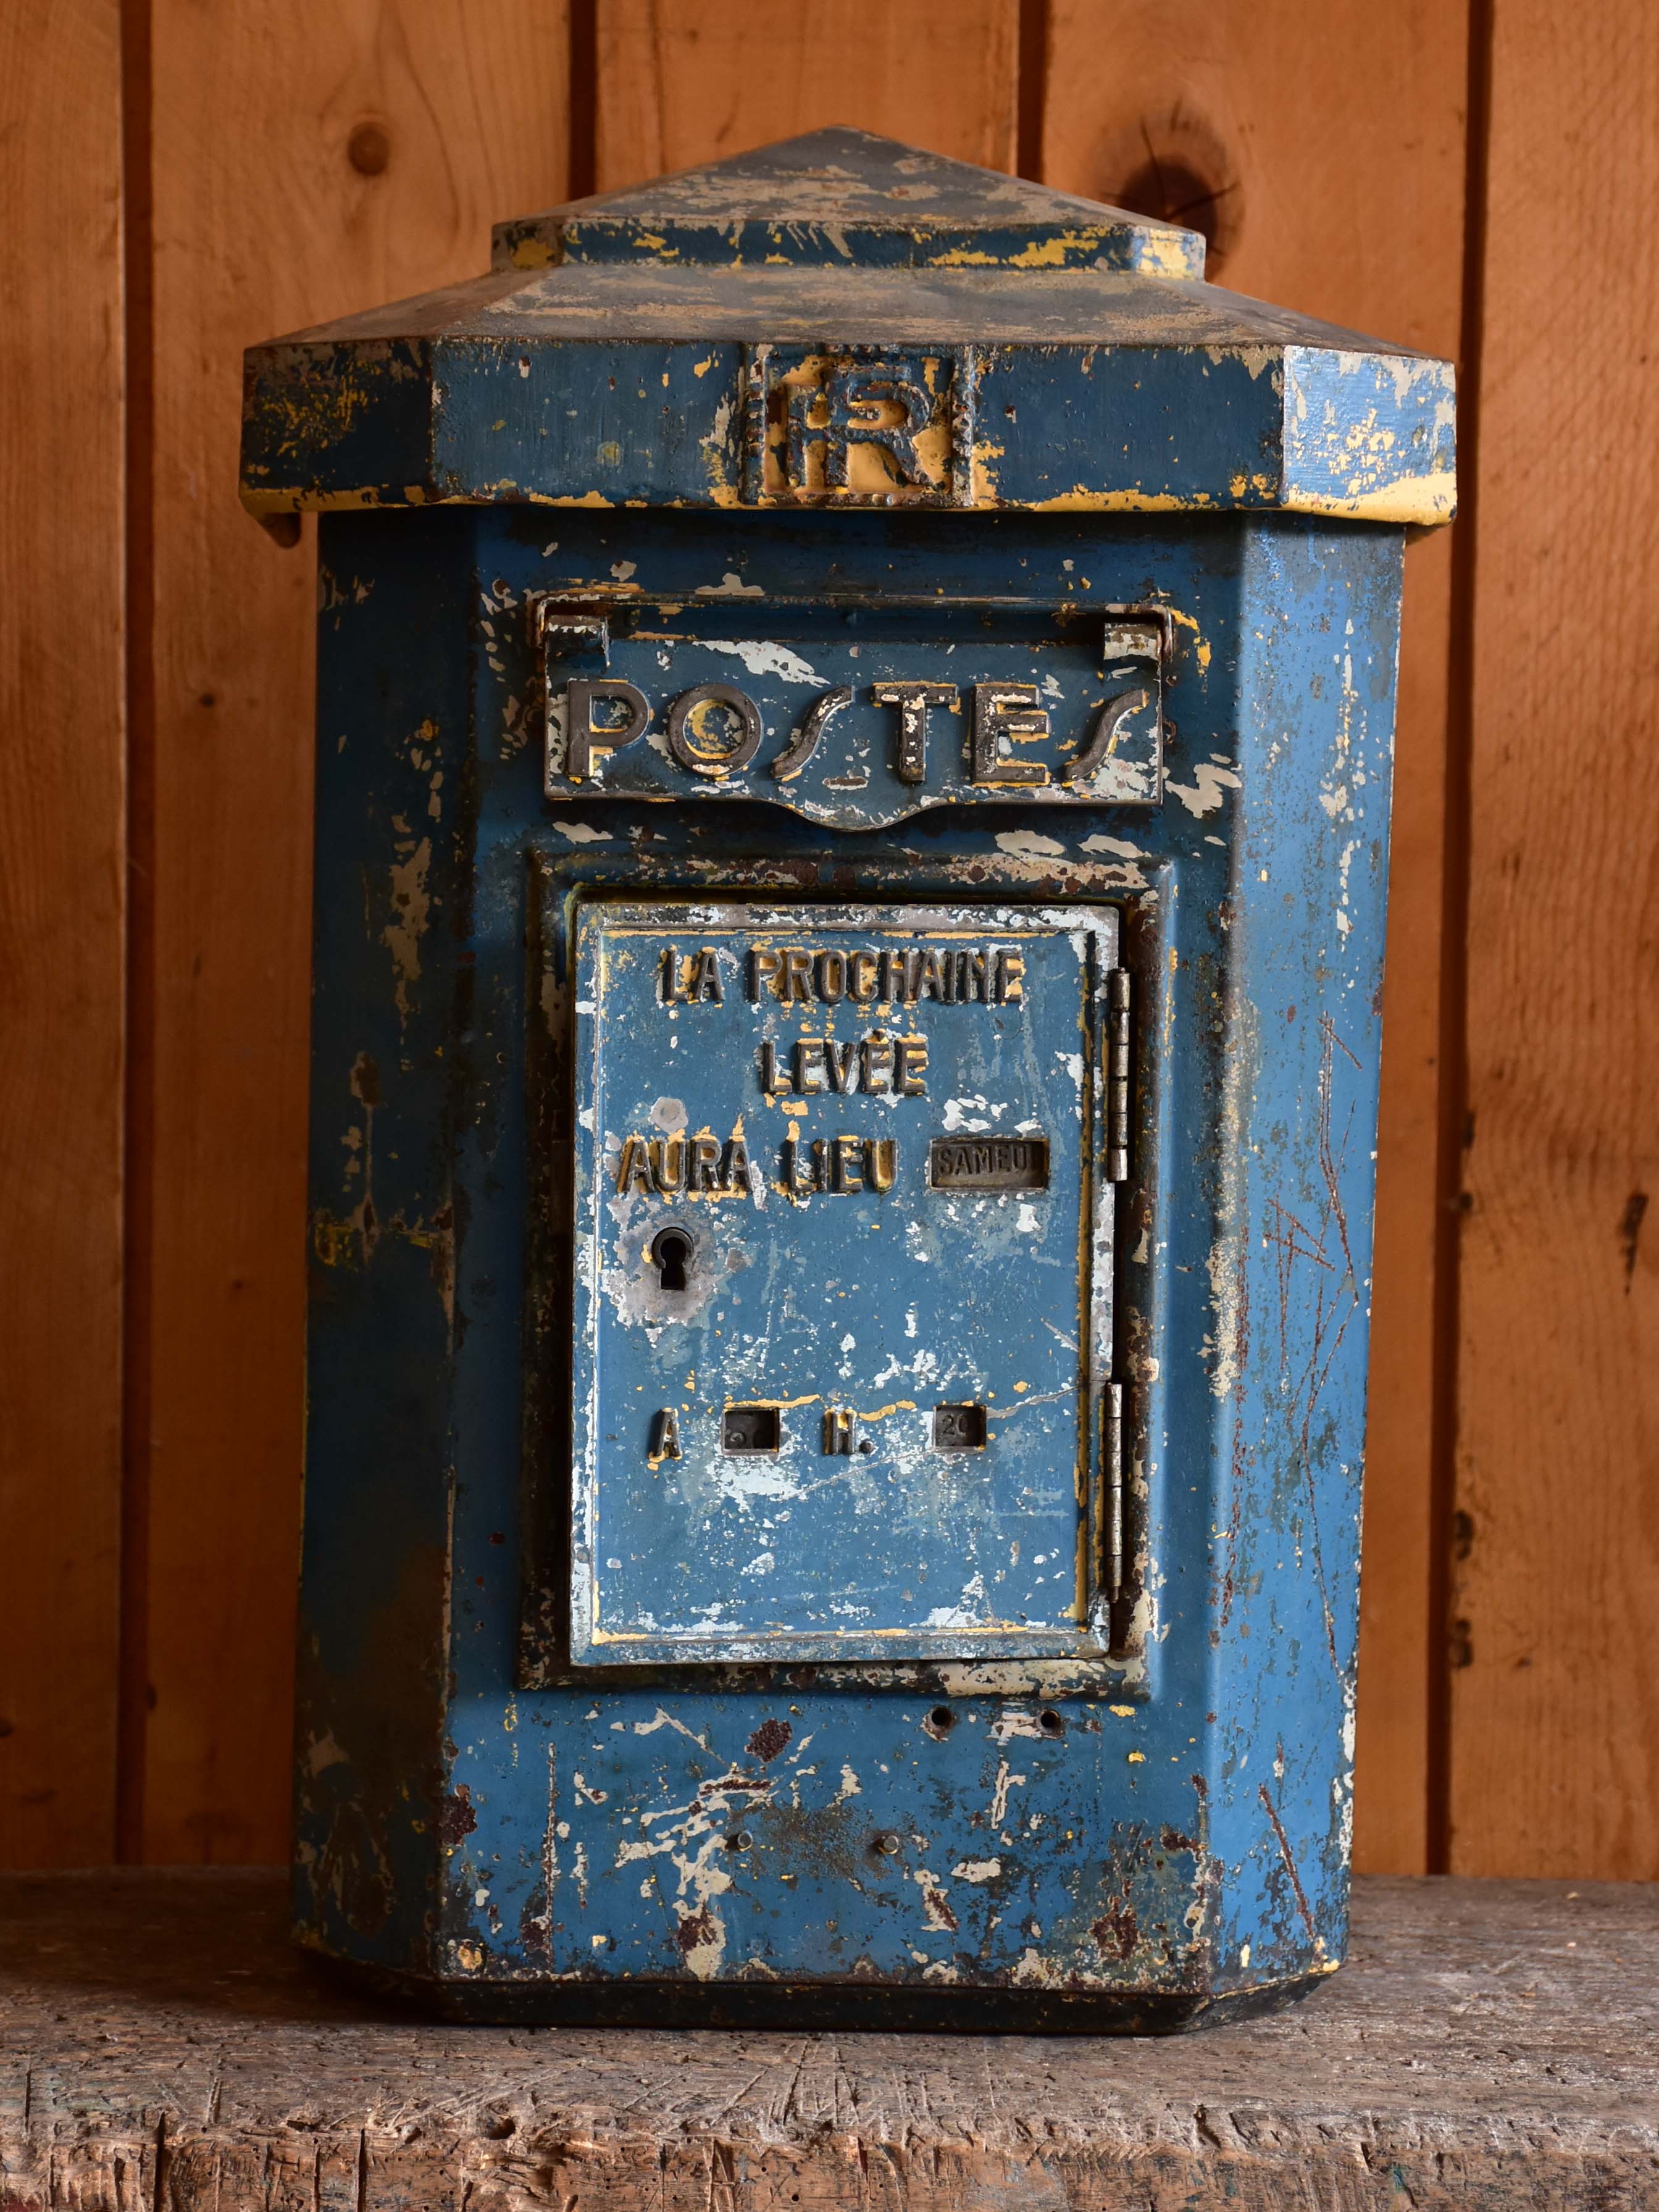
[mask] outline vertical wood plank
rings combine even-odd
[[[124,1025],[125,704],[120,40],[116,0],[17,0],[0,15],[0,287],[7,304],[0,331],[0,1864],[46,1866],[106,1862],[113,1847],[120,1504],[122,1033]]]
[[[1492,15],[1476,517],[1467,1049],[1469,1121],[1460,1302],[1459,1523],[1451,1752],[1452,1864],[1456,1871],[1654,1879],[1659,1871],[1659,750],[1655,741],[1659,538],[1659,314],[1646,245],[1659,190],[1659,18],[1636,0],[1612,0],[1584,19],[1540,0],[1505,0]]]
[[[568,23],[562,0],[293,0],[276,9],[252,0],[152,0],[155,381],[155,532],[151,1094],[152,1192],[137,1296],[150,1301],[148,1668],[141,1848],[150,1860],[275,1859],[286,1852],[290,1686],[300,1495],[314,569],[310,547],[283,551],[244,516],[236,497],[240,352],[246,343],[483,270],[491,221],[558,201],[565,193]]]
[[[994,168],[1012,168],[1018,122],[1018,12],[1017,0],[908,0],[902,8],[872,8],[866,0],[819,0],[810,9],[790,0],[753,0],[740,7],[714,0],[605,0],[598,14],[597,186],[607,190],[832,124],[848,124]]]
[[[1341,324],[1454,357],[1458,350],[1462,284],[1467,9],[1462,0],[1405,0],[1390,8],[1344,0],[1312,10],[1299,0],[1218,9],[1207,0],[1053,0],[1044,134],[1045,182],[1188,221],[1212,235],[1212,275],[1230,286]],[[1431,1434],[1442,868],[1451,549],[1444,532],[1409,554],[1396,764],[1367,1455],[1355,1852],[1362,1869],[1412,1872],[1425,1867],[1431,1681]]]

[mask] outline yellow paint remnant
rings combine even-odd
[[[1438,471],[1419,478],[1381,485],[1364,493],[1339,495],[1293,488],[1282,504],[1289,511],[1429,526],[1451,521],[1455,511],[1456,482],[1454,471]]]
[[[382,933],[382,941],[392,954],[396,978],[394,994],[401,1021],[408,1019],[411,987],[421,975],[420,944],[428,923],[431,901],[425,884],[432,852],[430,838],[422,838],[401,862],[393,865],[390,872],[394,918]]]
[[[1167,493],[1149,493],[1133,488],[1119,490],[1092,489],[1079,483],[1067,492],[1032,502],[1009,502],[1031,511],[1146,512],[1180,512],[1212,509],[1217,502],[1208,493],[1199,492],[1188,496]]]
[[[1099,231],[1071,231],[1056,233],[1045,240],[1035,240],[1019,253],[1012,257],[1009,265],[1018,268],[1064,267],[1072,252],[1098,252],[1103,236]]]

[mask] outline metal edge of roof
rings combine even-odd
[[[419,337],[312,336],[249,351],[241,496],[252,513],[267,517],[301,509],[439,504],[773,508],[821,504],[927,505],[969,512],[1288,512],[1423,526],[1449,520],[1455,507],[1455,380],[1449,363],[1358,345],[1115,346],[1109,342],[986,345],[974,362],[978,423],[958,495],[853,500],[769,495],[745,477],[741,403],[750,349],[737,340],[489,337],[445,332]]]

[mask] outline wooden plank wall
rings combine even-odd
[[[0,1850],[12,1864],[100,1862],[114,1849],[120,1511],[122,1052],[125,988],[124,334],[122,305],[120,26],[116,0],[19,0],[0,14]]]
[[[262,1860],[283,1856],[298,1496],[312,552],[263,538],[234,501],[238,357],[244,343],[483,267],[489,221],[839,120],[1200,223],[1220,282],[1464,359],[1465,520],[1411,552],[1402,669],[1369,1460],[1357,1854],[1370,1869],[1659,1874],[1659,1670],[1641,1631],[1659,1593],[1659,1247],[1653,1222],[1659,791],[1645,724],[1656,677],[1644,210],[1659,173],[1659,34],[1632,0],[1596,0],[1595,37],[1534,0],[298,0],[277,11],[239,0],[20,0],[0,32],[0,166],[12,215],[1,407],[15,465],[0,491],[1,911],[10,1049],[0,1064],[0,1328],[7,1376],[0,1557],[0,1863]]]
[[[1459,1294],[1459,1412],[1449,1782],[1451,1850],[1461,1869],[1659,1878],[1659,300],[1644,240],[1659,196],[1659,20],[1650,8],[1600,3],[1576,20],[1547,0],[1502,0],[1484,85],[1487,152],[1477,378],[1480,453],[1472,551],[1465,1220]]]

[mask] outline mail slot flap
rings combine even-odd
[[[534,609],[547,682],[545,792],[550,799],[763,799],[837,830],[882,828],[939,805],[1157,805],[1162,796],[1162,695],[1168,619],[1157,611],[930,599],[842,605],[720,596],[692,603],[542,599]]]

